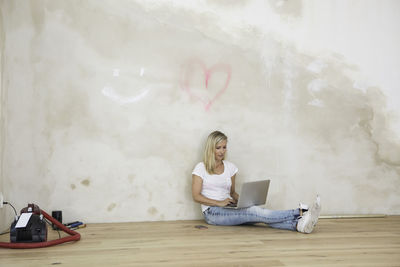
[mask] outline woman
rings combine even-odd
[[[287,210],[269,210],[256,206],[240,209],[228,209],[223,207],[232,204],[237,203],[239,196],[235,190],[235,179],[238,168],[232,163],[225,160],[227,148],[227,139],[226,135],[218,131],[214,131],[208,136],[203,157],[203,161],[197,164],[192,173],[192,195],[194,200],[201,204],[203,214],[206,222],[213,225],[237,225],[253,223],[264,223],[274,228],[292,230],[296,230],[303,233],[311,233],[316,225],[321,208],[320,204],[320,200],[318,196],[310,210],[300,207],[299,209]]]

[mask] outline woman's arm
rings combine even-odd
[[[202,186],[202,182],[203,184],[202,178],[198,176],[193,174],[192,177],[192,194],[193,200],[201,204],[203,204],[209,206],[218,206],[222,207],[232,203],[232,199],[228,198],[224,200],[220,201],[219,201],[212,199],[206,197],[201,194]]]
[[[235,188],[235,180],[236,174],[232,176],[231,179],[232,182],[230,194],[231,196],[235,201],[236,204],[239,198],[239,194],[236,193]]]

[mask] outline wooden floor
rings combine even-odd
[[[0,266],[47,266],[51,265],[74,266],[238,266],[400,266],[400,216],[390,216],[385,218],[351,219],[321,219],[313,233],[308,235],[290,231],[272,229],[262,225],[227,227],[206,225],[203,221],[186,221],[139,223],[91,224],[79,231],[82,235],[81,242],[69,243],[47,248],[22,250],[0,248]],[[57,233],[49,228],[49,239],[58,238]],[[0,241],[7,241],[10,235],[2,235]]]

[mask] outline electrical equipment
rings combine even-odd
[[[17,220],[12,223],[10,233],[10,239],[11,243],[5,242],[0,242],[0,248],[11,248],[15,249],[20,248],[24,249],[31,248],[36,248],[47,247],[67,242],[75,241],[79,241],[81,237],[79,233],[74,231],[70,229],[42,210],[40,210],[38,206],[30,203],[27,207],[21,210],[21,216],[27,216],[23,214],[29,213],[30,217],[27,221],[26,226],[20,227],[16,227],[18,223]],[[47,227],[45,223],[45,219],[49,220],[52,223],[60,229],[70,235],[65,237],[53,240],[47,241]]]
[[[30,218],[25,227],[16,228],[17,222],[18,221],[14,221],[11,225],[10,232],[10,242],[14,243],[27,242],[43,242],[47,241],[47,226],[45,221],[43,215],[32,214]]]

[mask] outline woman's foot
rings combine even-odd
[[[308,211],[304,212],[302,217],[299,220],[297,226],[297,230],[298,232],[307,233],[311,233],[313,230],[318,221],[318,218],[321,210],[320,197],[317,195],[316,201],[314,203],[312,207]]]

